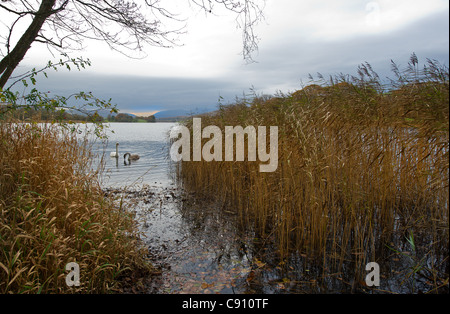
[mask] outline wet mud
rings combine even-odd
[[[148,255],[151,263],[161,271],[153,280],[147,292],[156,293],[243,293],[248,287],[242,284],[252,271],[244,243],[234,221],[237,217],[232,213],[221,213],[212,207],[197,203],[193,196],[176,187],[145,186],[141,189],[123,191],[116,189],[106,189],[105,193],[114,195],[119,199],[123,197],[124,206],[135,213],[142,234],[142,239],[148,248]]]

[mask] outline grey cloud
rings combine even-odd
[[[308,74],[315,74],[319,72],[325,75],[331,75],[339,73],[352,74],[356,73],[357,66],[364,62],[369,62],[381,77],[390,76],[390,59],[404,65],[408,62],[411,53],[415,52],[423,63],[426,58],[436,59],[442,63],[448,64],[449,52],[449,25],[448,12],[442,12],[418,21],[394,32],[385,34],[361,36],[345,40],[313,43],[304,41],[299,37],[279,39],[274,45],[262,45],[257,64],[241,69],[245,73],[244,77],[251,79],[253,84],[264,89],[269,89],[274,85],[278,85],[284,82],[286,86],[300,88],[300,80],[307,81]]]
[[[38,78],[38,90],[47,91],[59,95],[69,95],[78,91],[91,92],[97,97],[103,99],[112,98],[112,103],[117,104],[119,109],[123,110],[132,111],[175,110],[183,110],[192,111],[209,109],[215,111],[219,96],[230,99],[241,92],[239,85],[224,80],[181,78],[160,78],[133,76],[102,75],[85,72],[56,72],[48,71],[48,78]]]
[[[412,52],[416,53],[420,61],[425,62],[425,58],[432,58],[448,65],[449,53],[449,23],[448,12],[442,12],[413,23],[392,33],[357,37],[333,42],[305,42],[300,37],[278,38],[276,43],[261,43],[259,54],[255,56],[257,63],[246,65],[231,65],[227,74],[220,77],[208,79],[184,78],[167,78],[108,75],[95,74],[92,69],[80,72],[75,71],[69,72],[60,71],[56,73],[49,71],[49,78],[38,79],[41,90],[48,90],[61,95],[66,95],[80,91],[92,91],[97,97],[107,99],[112,98],[112,102],[117,104],[119,109],[138,111],[169,110],[180,110],[193,111],[206,109],[215,110],[219,96],[225,97],[224,103],[230,102],[253,86],[260,93],[274,93],[277,89],[286,92],[301,88],[301,80],[306,84],[308,74],[319,72],[325,75],[341,73],[355,74],[357,66],[365,61],[369,62],[381,77],[390,76],[390,60],[392,59],[402,66],[406,65]]]

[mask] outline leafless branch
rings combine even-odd
[[[2,44],[6,49],[6,53],[0,52],[4,57],[0,61],[0,88],[5,82],[5,77],[9,77],[16,66],[21,61],[33,42],[37,42],[45,44],[50,48],[65,52],[69,50],[82,48],[85,39],[93,39],[102,41],[108,44],[110,48],[131,57],[145,55],[145,47],[148,45],[160,47],[172,47],[178,44],[178,38],[185,30],[184,20],[161,4],[161,0],[52,0],[1,0],[0,9],[17,17],[7,29],[9,33]],[[252,54],[257,50],[259,39],[254,31],[256,24],[263,20],[263,11],[265,0],[186,0],[208,13],[213,13],[215,6],[220,6],[236,14],[236,21],[238,26],[242,31],[243,48],[242,53],[245,60],[252,61]],[[31,24],[12,49],[14,34],[18,23],[26,16],[32,16]],[[179,27],[169,28],[168,22],[180,22]]]

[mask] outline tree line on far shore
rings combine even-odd
[[[116,115],[108,115],[107,120],[107,121],[112,122],[156,122],[156,119],[154,115],[146,116],[134,116],[124,113],[120,113]]]
[[[154,115],[139,117],[124,113],[119,113],[114,115],[110,114],[105,118],[97,113],[91,115],[82,114],[78,113],[70,112],[66,110],[62,110],[52,111],[43,109],[37,110],[30,108],[20,108],[11,114],[17,119],[23,121],[29,121],[33,120],[44,121],[52,121],[57,120],[61,121],[86,122],[152,122],[156,122],[156,119]]]

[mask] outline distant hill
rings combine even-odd
[[[177,109],[173,110],[168,110],[160,111],[154,115],[158,119],[163,118],[167,118],[181,116],[188,116],[190,115],[190,111],[185,109]]]
[[[211,109],[204,108],[202,109],[195,108],[197,109],[179,109],[165,110],[158,112],[154,114],[156,121],[164,122],[168,122],[179,121],[184,119],[190,116],[199,114],[203,114],[211,111]],[[103,110],[98,112],[102,117],[106,118],[110,114],[110,110]],[[128,112],[122,112],[133,117],[136,117],[136,115]],[[121,112],[119,109],[119,113]]]

